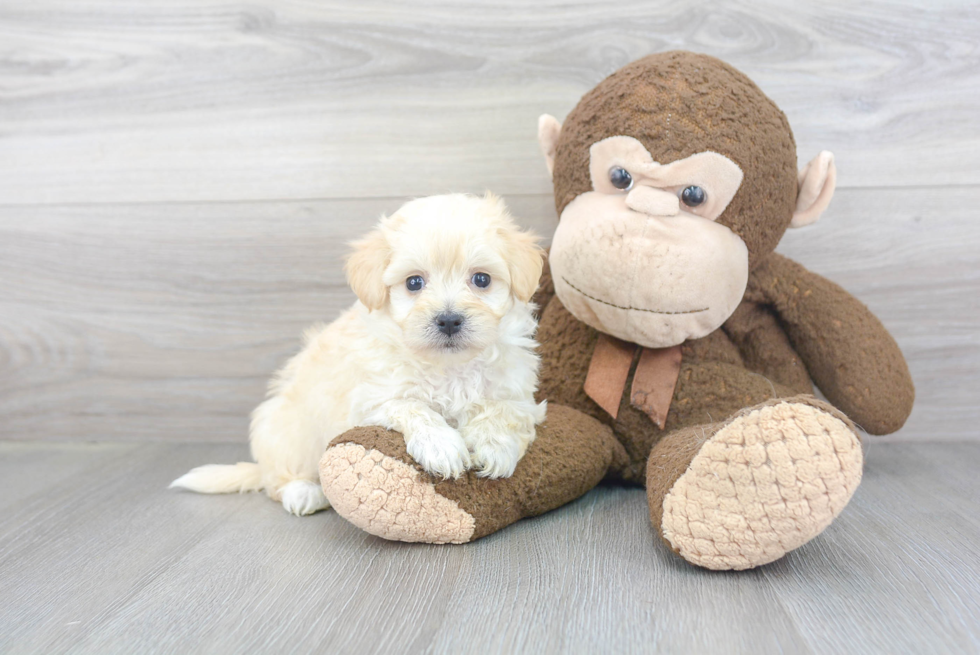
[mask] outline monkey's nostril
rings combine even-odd
[[[440,332],[450,336],[460,331],[465,318],[460,313],[442,313],[435,318],[435,323]]]

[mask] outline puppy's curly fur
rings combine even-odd
[[[535,349],[532,297],[543,267],[543,253],[532,234],[518,229],[501,200],[489,194],[482,198],[458,194],[412,200],[355,244],[344,270],[359,300],[330,325],[311,328],[306,334],[304,348],[271,380],[269,398],[253,412],[250,439],[254,463],[198,466],[170,485],[205,493],[223,493],[263,489],[292,513],[302,515],[329,507],[318,483],[317,464],[331,439],[356,425],[377,425],[403,433],[409,453],[430,473],[455,478],[470,467],[487,477],[510,477],[545,417],[545,404],[534,403],[539,362]]]

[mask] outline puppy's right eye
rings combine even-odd
[[[472,277],[472,281],[474,285],[480,288],[485,288],[489,286],[491,282],[491,278],[489,274],[480,272],[473,275]]]
[[[417,291],[421,290],[424,286],[424,279],[420,276],[410,276],[406,281],[406,286],[409,291]]]

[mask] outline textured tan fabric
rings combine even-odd
[[[711,569],[746,569],[774,561],[818,535],[844,508],[861,480],[863,458],[859,438],[843,420],[811,404],[785,402],[762,406],[725,424],[699,448],[687,470],[673,485],[663,501],[661,528],[664,539],[687,561]]]
[[[327,450],[319,465],[321,483],[327,498],[340,515],[366,532],[392,540],[411,542],[442,543],[464,543],[470,540],[476,527],[474,518],[461,509],[457,503],[437,494],[434,485],[421,480],[417,469],[376,450],[367,451],[362,445],[346,443]]]

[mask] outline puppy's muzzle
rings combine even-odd
[[[464,318],[462,314],[456,313],[440,313],[435,319],[435,323],[439,331],[448,336],[452,336],[460,331],[464,322]]]

